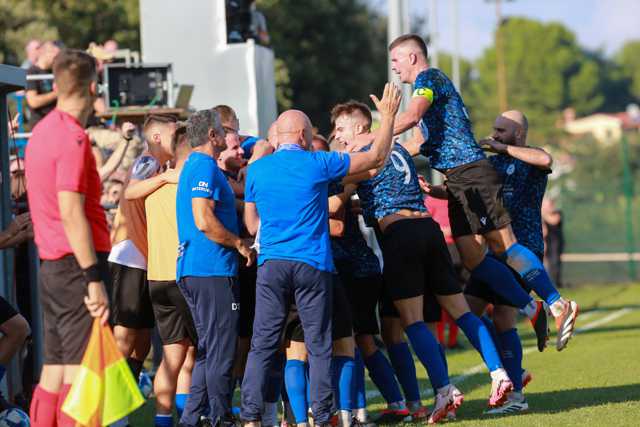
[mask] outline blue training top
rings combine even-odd
[[[334,268],[331,251],[328,223],[328,185],[330,181],[342,179],[349,171],[350,159],[347,154],[335,152],[308,152],[296,145],[283,145],[273,154],[262,158],[249,166],[246,181],[245,202],[255,202],[260,219],[259,253],[258,264],[262,265],[266,260],[290,260],[304,262],[319,270],[333,272]]]
[[[189,156],[182,169],[177,189],[176,210],[179,242],[180,244],[177,265],[177,281],[186,276],[208,277],[213,276],[219,276],[228,277],[237,275],[238,265],[238,254],[235,249],[224,246],[212,241],[201,231],[195,225],[192,207],[192,199],[197,198],[213,199],[214,203],[214,214],[226,229],[237,235],[238,231],[238,223],[235,205],[235,196],[227,180],[213,158],[203,153],[193,152]]]

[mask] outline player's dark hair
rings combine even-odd
[[[370,128],[372,121],[372,116],[371,111],[367,105],[361,102],[352,100],[343,103],[335,105],[331,111],[331,118],[330,118],[332,127],[335,127],[335,122],[337,118],[344,114],[349,115],[353,114],[355,111],[363,115],[367,121],[367,128]]]
[[[415,34],[407,34],[400,36],[393,40],[389,46],[389,51],[390,51],[399,46],[407,42],[411,42],[415,44],[419,48],[426,58],[428,58],[428,51],[427,46],[423,39],[419,36]]]
[[[178,122],[172,141],[172,150],[175,154],[176,149],[186,144],[188,144],[188,140],[186,134],[187,127],[185,122]]]
[[[230,106],[226,105],[218,105],[213,108],[213,109],[219,113],[221,121],[224,123],[228,123],[234,120],[237,120],[237,116],[234,110]]]

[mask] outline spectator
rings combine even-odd
[[[266,19],[263,13],[256,9],[256,5],[254,0],[249,2],[250,6],[251,16],[250,32],[252,36],[256,39],[259,44],[266,46],[270,45],[270,39],[267,28]]]
[[[32,39],[26,44],[25,48],[26,58],[21,65],[21,68],[28,69],[36,63],[38,57],[41,44],[40,40]]]
[[[324,136],[318,133],[317,133],[313,135],[312,140],[312,151],[330,151],[329,144]]]
[[[26,93],[26,101],[31,113],[29,122],[32,127],[51,111],[55,108],[57,97],[57,93],[53,87],[53,79],[47,79],[43,80],[31,80],[27,82]],[[51,73],[52,67],[54,60],[60,51],[60,46],[56,43],[51,41],[47,41],[40,47],[38,56],[36,62],[27,71],[27,75],[34,75],[47,74]]]
[[[559,288],[563,287],[562,276],[562,267],[561,256],[564,250],[564,241],[562,212],[555,204],[554,200],[545,198],[542,205],[541,211],[543,222],[544,241],[545,245],[544,262],[549,275],[555,286]]]
[[[119,46],[116,40],[110,39],[105,42],[103,46],[103,49],[107,52],[114,56],[117,51],[119,50]]]

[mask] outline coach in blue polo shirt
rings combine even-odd
[[[177,221],[180,246],[177,264],[177,278],[179,286],[190,308],[197,331],[198,341],[196,362],[193,370],[190,391],[180,422],[180,426],[197,426],[202,415],[211,417],[213,422],[226,420],[231,415],[232,373],[238,332],[239,310],[239,290],[237,280],[238,252],[247,259],[247,266],[252,263],[255,255],[238,236],[238,226],[234,194],[215,160],[226,147],[225,136],[218,113],[212,110],[203,110],[192,114],[187,123],[187,136],[193,150],[185,163],[180,176],[177,193]]]
[[[371,97],[381,114],[381,129],[371,147],[370,151],[353,154],[337,152],[310,152],[312,138],[311,123],[304,113],[294,110],[283,112],[276,122],[278,147],[275,153],[255,161],[248,169],[245,192],[245,222],[252,235],[260,228],[259,241],[259,263],[256,290],[256,309],[252,341],[242,385],[242,419],[251,426],[258,424],[263,406],[263,393],[269,365],[279,348],[281,336],[291,299],[295,300],[305,333],[309,356],[312,405],[315,423],[320,426],[328,424],[331,415],[332,393],[330,369],[332,345],[331,328],[332,287],[331,282],[334,269],[331,252],[328,225],[328,185],[330,181],[341,180],[347,175],[375,173],[374,169],[383,166],[390,150],[394,120],[400,101],[399,91],[394,85],[386,84],[382,100]]]

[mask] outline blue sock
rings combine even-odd
[[[504,256],[507,264],[517,271],[530,288],[546,302],[549,306],[560,299],[560,294],[554,286],[543,265],[539,258],[527,248],[519,243],[515,243],[505,252]]]
[[[355,364],[353,377],[352,390],[352,396],[353,408],[356,409],[366,408],[366,396],[364,372],[364,363],[361,352],[357,349],[355,351]]]
[[[420,321],[408,326],[405,330],[414,351],[426,370],[430,379],[432,386],[437,390],[449,384],[449,379],[445,365],[440,354],[439,344],[424,322]]]
[[[179,418],[181,417],[183,412],[189,395],[187,394],[176,394],[175,399],[175,404],[177,413]]]
[[[472,277],[486,284],[496,293],[519,308],[524,309],[532,300],[531,296],[523,289],[507,266],[490,256],[485,256],[482,262],[471,271]]]
[[[518,392],[522,390],[522,364],[523,352],[520,338],[517,332],[517,329],[513,328],[498,335],[500,348],[504,367],[514,386],[514,390]]]
[[[482,321],[489,332],[494,342],[498,346],[499,342],[497,331],[493,322],[487,315],[483,315],[480,319]]]
[[[468,339],[481,355],[490,372],[503,367],[495,345],[490,333],[480,319],[471,312],[467,312],[455,321],[463,331]]]
[[[296,423],[307,423],[308,417],[307,382],[305,364],[303,361],[295,360],[287,360],[285,367],[285,384],[290,403]]]
[[[391,363],[392,364],[403,391],[407,402],[414,402],[420,400],[420,394],[415,365],[413,357],[407,342],[401,342],[399,343],[388,346],[387,349]]]
[[[395,378],[393,368],[390,363],[380,350],[377,350],[374,354],[364,359],[365,364],[369,372],[369,375],[371,379],[380,391],[383,397],[388,404],[399,402],[403,400],[400,388]]]
[[[354,358],[343,356],[334,356],[332,360],[332,373],[335,398],[338,410],[343,410],[352,411],[352,385],[355,363]]]
[[[4,365],[0,365],[0,381],[2,381],[6,372],[6,367]]]
[[[166,415],[156,414],[154,420],[155,426],[158,427],[172,427],[173,423],[173,416],[171,415]]]

